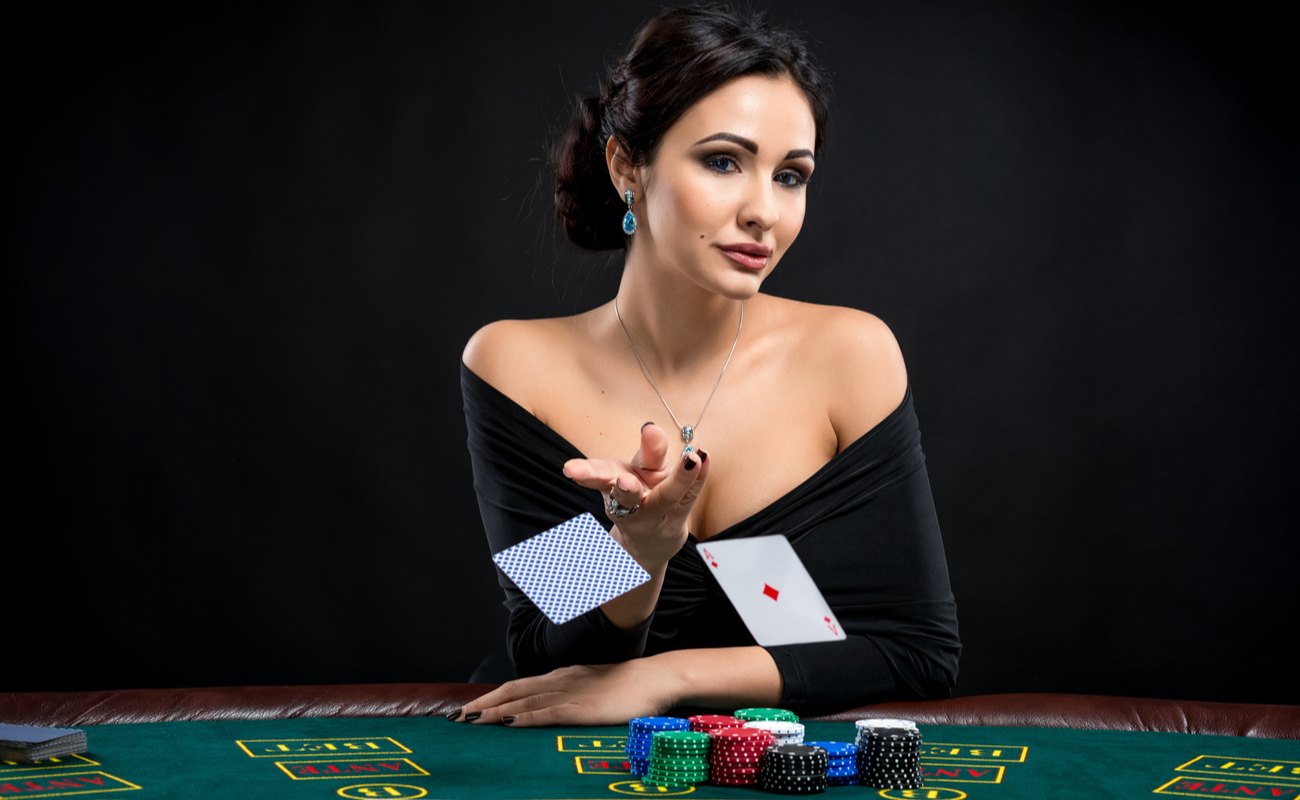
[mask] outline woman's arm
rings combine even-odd
[[[650,424],[641,429],[641,448],[627,462],[610,459],[588,459],[533,415],[526,386],[556,366],[547,360],[548,344],[546,326],[514,321],[490,324],[472,337],[463,354],[462,382],[470,456],[481,515],[491,551],[496,553],[584,511],[604,517],[602,497],[618,482],[622,503],[641,506],[636,514],[622,518],[610,533],[652,576],[649,582],[562,626],[552,623],[506,577],[499,575],[510,613],[508,626],[509,652],[519,675],[538,674],[566,664],[619,662],[641,655],[667,562],[686,540],[686,521],[708,475],[707,457],[696,453],[682,459],[670,454],[666,432]],[[509,396],[495,384],[507,386],[517,397]]]
[[[481,723],[502,723],[518,727],[557,725],[620,725],[635,717],[663,714],[673,707],[692,706],[727,708],[777,705],[782,695],[781,675],[771,656],[760,646],[673,651],[616,664],[565,667],[540,676],[510,681],[453,712],[452,719]]]

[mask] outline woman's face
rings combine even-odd
[[[811,109],[801,89],[788,77],[747,76],[729,82],[697,102],[664,135],[652,162],[640,170],[642,182],[635,208],[640,224],[631,245],[630,257],[645,257],[713,292],[739,300],[753,295],[798,235],[804,219],[808,179],[814,168],[815,125]]]

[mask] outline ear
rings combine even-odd
[[[625,189],[633,189],[640,197],[641,191],[639,169],[633,166],[625,151],[615,137],[611,136],[607,141],[605,155],[610,176],[617,195],[622,199]]]

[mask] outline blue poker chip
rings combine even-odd
[[[831,759],[856,756],[857,751],[857,747],[854,743],[834,741],[804,741],[803,745],[819,747],[826,751],[828,755]]]
[[[689,720],[685,718],[660,716],[632,718],[629,722],[629,726],[632,731],[650,731],[689,730]]]

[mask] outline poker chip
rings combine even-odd
[[[800,722],[799,717],[791,711],[785,709],[775,708],[754,707],[739,709],[734,712],[732,716],[739,720],[746,722],[753,721],[777,721]]]
[[[828,741],[807,741],[806,745],[818,747],[827,752],[827,764],[826,775],[828,787],[857,785],[859,781],[856,762],[857,746],[850,742]]]
[[[918,731],[916,723],[910,720],[883,718],[865,718],[854,721],[856,728],[860,731],[866,728],[894,728]]]
[[[651,731],[650,747],[644,773],[640,776],[645,783],[660,786],[687,786],[708,781],[710,774],[709,749],[712,741],[708,733],[678,728]]]
[[[758,786],[763,755],[776,743],[776,737],[768,730],[742,726],[721,728],[709,732],[711,743],[709,756],[710,770],[710,783],[725,786]]]
[[[773,734],[776,744],[801,744],[804,739],[804,727],[802,723],[786,721],[774,721],[762,720],[745,722],[743,726],[766,730]]]
[[[637,717],[629,720],[629,731],[627,739],[626,751],[629,759],[629,771],[638,777],[644,776],[649,768],[653,737],[657,733],[689,730],[689,721],[685,718],[661,716]]]
[[[920,748],[922,737],[914,722],[900,719],[862,719],[855,722],[857,731],[855,760],[858,783],[880,789],[918,789],[924,786],[920,768]]]
[[[819,747],[802,744],[776,744],[769,748],[762,757],[758,786],[765,791],[788,794],[809,794],[823,792],[828,787],[827,771],[829,760],[828,752]]]
[[[689,729],[693,731],[707,732],[732,727],[739,727],[743,721],[728,715],[696,715],[688,718]]]

